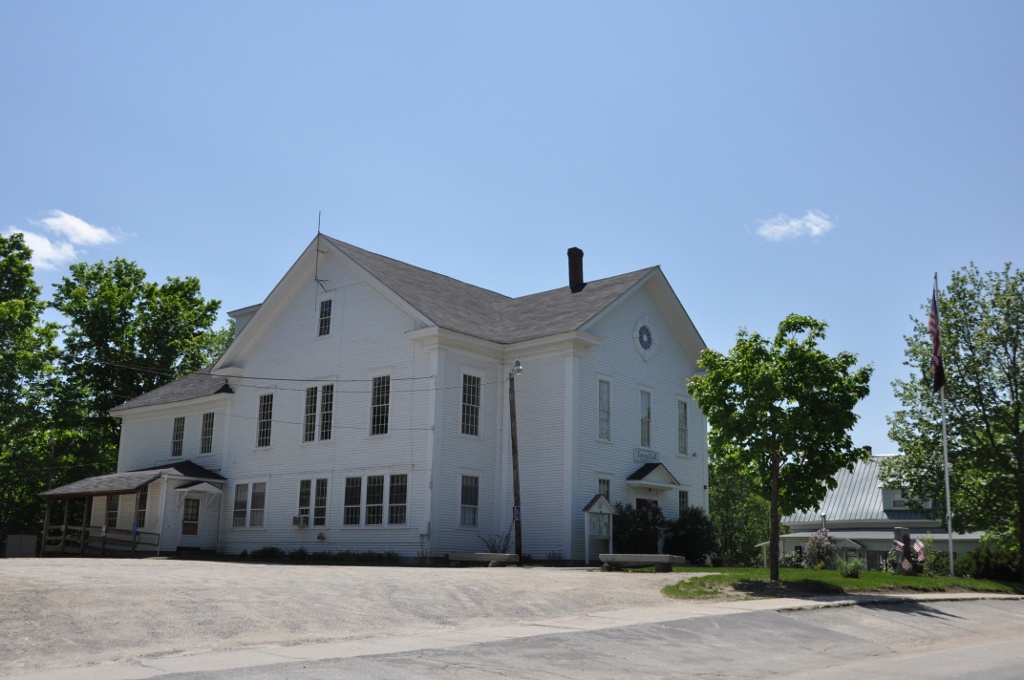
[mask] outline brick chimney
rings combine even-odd
[[[579,247],[573,247],[567,250],[569,270],[569,284],[570,288],[573,293],[578,292],[585,287],[583,271],[583,259],[584,253]]]

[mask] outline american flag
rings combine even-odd
[[[931,365],[933,376],[932,391],[937,392],[946,384],[941,348],[939,320],[937,276],[936,273],[933,289],[933,293],[929,315],[928,327],[932,340]]]

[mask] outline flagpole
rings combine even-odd
[[[946,423],[946,414],[944,394],[944,385],[940,389],[940,395],[942,418],[942,439],[944,462],[945,492],[946,500],[946,512],[950,577],[955,577],[954,563],[953,542],[953,533],[950,486],[948,453]]]

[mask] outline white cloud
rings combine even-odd
[[[54,242],[44,236],[12,227],[10,227],[4,236],[9,236],[14,233],[22,233],[26,244],[32,251],[32,261],[35,266],[42,269],[56,269],[76,259],[78,254],[73,245],[65,242]]]
[[[769,220],[763,220],[756,233],[769,241],[779,241],[806,236],[817,237],[834,228],[834,224],[826,214],[816,211],[809,211],[801,218],[791,218],[787,215],[781,214]]]
[[[117,238],[106,229],[92,225],[77,217],[59,210],[52,210],[46,218],[42,219],[40,223],[48,229],[62,236],[75,245],[97,245],[116,242]]]
[[[92,225],[77,217],[59,210],[52,210],[41,220],[37,222],[29,220],[31,224],[52,232],[54,237],[12,226],[7,229],[6,235],[17,233],[23,234],[27,245],[33,252],[32,261],[35,266],[42,269],[57,269],[79,258],[80,253],[75,246],[91,246],[118,242],[119,238],[105,228]]]

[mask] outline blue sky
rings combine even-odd
[[[138,262],[155,279],[194,274],[227,311],[261,301],[315,234],[320,210],[323,232],[365,248],[513,296],[566,285],[566,248],[582,247],[588,280],[660,264],[709,346],[727,352],[740,326],[769,335],[790,311],[828,321],[828,351],[849,350],[876,367],[871,396],[861,404],[854,442],[892,453],[884,417],[897,406],[889,382],[905,375],[902,337],[930,293],[933,271],[945,285],[950,272],[974,260],[983,271],[1022,261],[1024,214],[1024,3],[647,2],[91,3],[0,3],[0,233],[26,231],[37,249],[37,276],[48,296],[71,262],[124,257]]]

